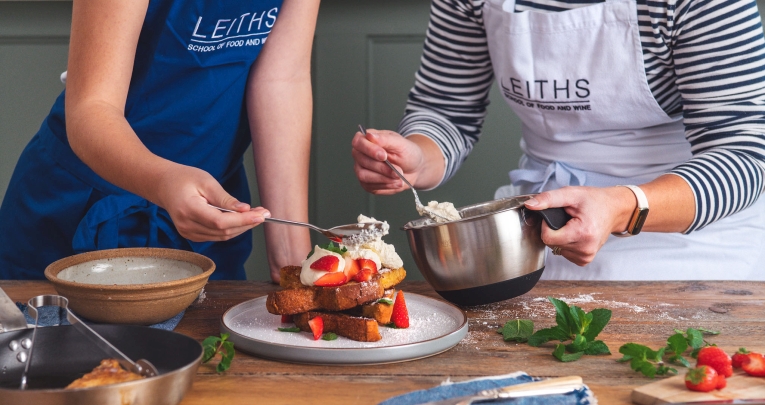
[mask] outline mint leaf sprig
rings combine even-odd
[[[556,309],[556,326],[539,330],[533,333],[534,325],[531,320],[517,320],[509,321],[496,332],[502,334],[505,341],[527,342],[530,346],[537,347],[549,341],[556,340],[562,342],[572,340],[569,344],[557,344],[552,354],[556,358],[563,362],[575,361],[585,354],[592,355],[611,354],[609,349],[604,342],[596,339],[598,335],[605,327],[610,320],[613,311],[607,309],[597,308],[586,314],[580,307],[570,306],[563,301],[551,297],[547,297]]]
[[[346,252],[347,252],[347,248],[343,247],[335,246],[331,240],[328,244],[324,245],[319,245],[320,248],[342,255]],[[312,248],[307,257],[308,258],[309,258],[314,254],[315,248]]]
[[[618,362],[629,362],[633,370],[651,378],[661,375],[677,374],[677,369],[666,364],[670,364],[689,368],[691,363],[684,357],[685,352],[691,349],[690,356],[696,358],[700,348],[711,345],[703,339],[704,334],[716,335],[720,332],[699,328],[689,328],[684,332],[675,328],[674,333],[667,340],[667,345],[655,351],[647,346],[634,343],[628,343],[620,347],[619,352],[625,355]]]
[[[235,354],[234,346],[232,342],[227,339],[231,336],[227,333],[223,333],[219,336],[210,336],[204,339],[202,343],[203,349],[203,354],[202,363],[206,363],[214,358],[217,354],[221,354],[221,359],[217,365],[216,370],[219,374],[222,373],[228,369]]]

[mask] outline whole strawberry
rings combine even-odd
[[[765,357],[759,353],[752,352],[747,354],[747,358],[743,361],[742,365],[742,369],[748,374],[754,376],[761,377],[765,377]]]
[[[403,292],[399,290],[396,296],[393,308],[392,309],[391,320],[395,327],[400,328],[409,328],[409,318],[408,311],[404,297]]]
[[[750,352],[746,349],[742,347],[732,356],[732,366],[735,368],[741,368],[743,363],[748,356],[747,356]]]
[[[693,391],[705,392],[709,392],[716,389],[720,389],[725,387],[727,383],[724,377],[720,376],[711,366],[700,366],[688,370],[685,379],[685,384],[687,388]]]
[[[716,346],[705,346],[699,351],[697,359],[697,366],[708,366],[712,368],[720,375],[724,377],[729,377],[733,374],[732,359],[724,350]]]

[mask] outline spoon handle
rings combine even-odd
[[[267,222],[271,222],[284,224],[289,225],[307,227],[321,233],[325,233],[327,231],[323,229],[311,224],[300,222],[274,218],[267,217],[263,219]]]
[[[414,191],[414,188],[404,176],[386,159],[384,162],[385,163],[391,168],[393,172],[397,175]]]
[[[287,220],[283,219],[273,218],[268,217],[263,219],[267,222],[271,222],[284,224],[296,226],[300,226],[307,227],[322,233],[327,231],[311,224],[300,222]],[[221,211],[226,212],[239,213],[236,211],[227,209],[215,206],[208,203],[207,205],[213,208],[215,208]]]

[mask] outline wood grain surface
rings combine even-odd
[[[467,308],[470,323],[468,336],[451,350],[429,358],[402,363],[370,366],[329,366],[292,364],[261,359],[238,351],[229,371],[219,376],[212,365],[201,365],[192,389],[183,400],[182,405],[218,403],[225,404],[271,403],[276,404],[375,404],[387,398],[414,390],[434,387],[447,380],[456,381],[522,371],[541,377],[580,375],[593,391],[601,404],[629,404],[632,389],[656,381],[631,371],[627,364],[618,363],[618,347],[627,342],[641,343],[656,349],[663,346],[675,328],[701,327],[721,332],[706,339],[732,353],[740,346],[765,352],[765,282],[597,282],[541,281],[532,291],[521,297],[489,305]],[[535,348],[522,344],[504,342],[496,330],[509,319],[533,319],[537,328],[554,326],[554,307],[545,299],[554,296],[588,311],[599,307],[613,310],[612,320],[599,337],[607,343],[613,354],[609,356],[585,356],[576,362],[562,363],[551,357],[553,344]],[[205,287],[205,299],[195,302],[187,311],[176,331],[200,340],[219,333],[220,316],[229,308],[243,301],[264,295],[279,288],[267,282],[241,281],[212,281]],[[0,281],[0,285],[12,299],[23,302],[32,296],[55,292],[50,284],[43,281]],[[402,282],[401,289],[433,297],[439,297],[425,282]]]

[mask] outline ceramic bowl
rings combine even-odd
[[[171,318],[186,308],[196,299],[215,268],[214,261],[202,255],[182,250],[155,248],[122,248],[117,249],[94,251],[63,258],[49,265],[45,271],[46,278],[52,282],[57,293],[68,298],[70,309],[88,320],[105,323],[151,325]]]

